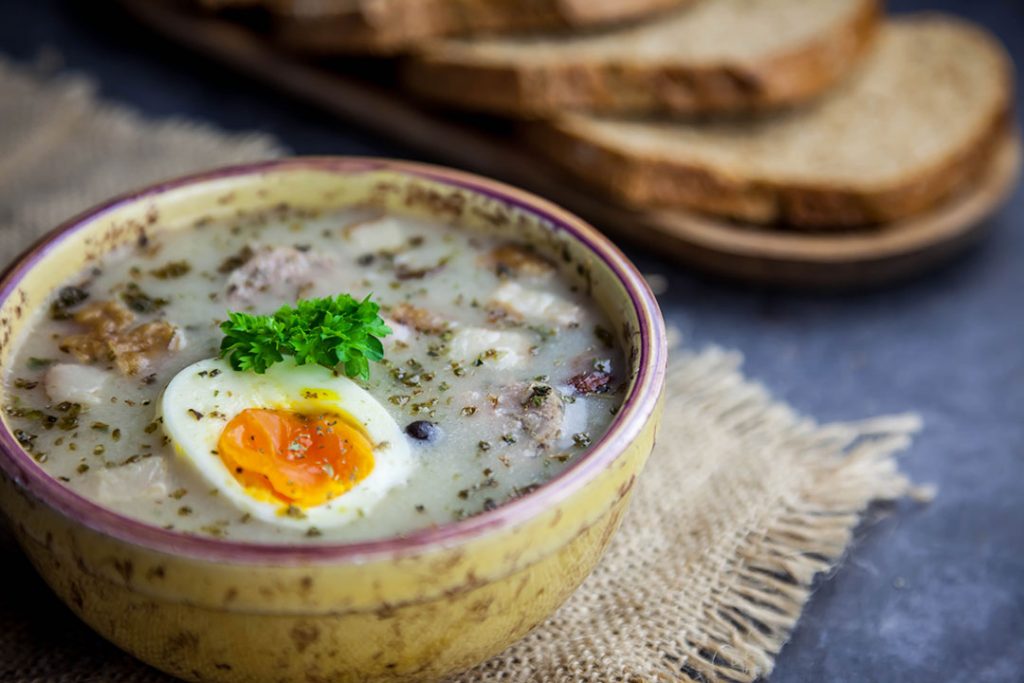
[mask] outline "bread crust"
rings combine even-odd
[[[846,20],[810,40],[756,63],[727,63],[695,65],[664,63],[566,61],[548,64],[487,63],[463,59],[457,52],[446,50],[443,43],[425,48],[404,70],[403,80],[410,89],[424,97],[458,107],[528,118],[539,118],[571,109],[609,114],[640,113],[670,115],[694,115],[751,112],[797,103],[815,96],[842,78],[868,49],[884,14],[880,0],[862,0]]]
[[[497,0],[358,0],[349,7],[321,14],[298,10],[296,0],[277,0],[274,10],[280,18],[277,28],[277,39],[290,49],[318,54],[361,54],[392,55],[405,53],[433,39],[475,33],[504,33],[520,31],[572,29],[632,20],[684,5],[693,0]]]

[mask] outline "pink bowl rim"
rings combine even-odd
[[[637,378],[608,430],[585,455],[532,493],[474,517],[393,537],[347,543],[276,544],[231,541],[166,530],[108,509],[67,488],[48,473],[20,446],[6,423],[0,422],[0,470],[35,499],[100,534],[160,552],[188,556],[199,560],[262,564],[361,561],[382,556],[404,556],[471,541],[489,532],[527,522],[577,492],[605,470],[638,436],[653,417],[664,383],[667,359],[665,326],[655,297],[641,274],[617,247],[588,223],[542,198],[500,182],[470,173],[429,164],[382,158],[347,156],[306,156],[247,163],[186,175],[127,192],[74,216],[40,238],[9,266],[0,280],[0,305],[5,304],[31,269],[68,236],[85,229],[113,210],[172,191],[213,181],[291,171],[312,171],[348,174],[373,171],[390,171],[472,191],[528,212],[550,222],[555,232],[567,232],[606,264],[624,288],[639,322]]]

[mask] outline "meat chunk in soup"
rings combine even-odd
[[[500,277],[515,277],[540,278],[550,276],[554,271],[553,265],[546,259],[536,253],[533,249],[516,244],[505,244],[493,249],[481,258],[481,263],[490,268]]]
[[[427,309],[406,303],[401,303],[391,308],[388,312],[388,317],[398,323],[411,328],[419,332],[429,334],[438,334],[448,329],[449,323],[445,318]]]
[[[316,283],[333,264],[333,260],[325,256],[303,251],[293,247],[263,246],[251,251],[251,256],[240,266],[230,273],[226,286],[227,301],[232,305],[238,307],[259,305],[262,310],[268,301],[277,304],[307,297]]]
[[[534,381],[525,381],[501,385],[487,391],[473,391],[461,397],[460,402],[474,407],[471,414],[476,415],[479,407],[488,415],[497,418],[503,432],[503,437],[514,451],[527,455],[538,455],[541,451],[551,452],[558,447],[567,423],[567,411],[563,396],[557,388],[546,382]]]
[[[518,417],[524,431],[542,447],[548,447],[554,444],[561,435],[565,411],[561,395],[548,383],[519,383],[509,388],[505,395],[514,406],[518,403]]]
[[[102,301],[87,306],[76,313],[73,319],[77,324],[86,328],[84,332],[65,336],[61,339],[59,348],[84,363],[111,362],[124,375],[134,375],[147,368],[155,358],[163,354],[180,350],[185,346],[185,335],[175,326],[164,320],[146,322],[130,328],[135,319],[135,315],[118,301]]]

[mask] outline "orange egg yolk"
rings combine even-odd
[[[370,474],[374,466],[372,445],[363,433],[336,414],[305,415],[283,410],[253,408],[244,410],[229,421],[218,440],[218,452],[222,460],[237,480],[256,498],[303,507],[320,505],[345,493]]]

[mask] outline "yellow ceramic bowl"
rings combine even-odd
[[[5,423],[0,431],[0,502],[23,549],[50,586],[90,627],[135,656],[169,673],[191,681],[257,682],[429,681],[472,666],[501,651],[551,614],[593,569],[622,518],[635,481],[653,445],[666,364],[665,329],[655,300],[639,273],[613,245],[583,221],[532,195],[479,177],[426,165],[370,159],[304,158],[231,168],[176,180],[115,199],[62,225],[23,256],[0,281],[0,366],[9,362],[12,346],[57,285],[114,247],[211,218],[287,203],[319,210],[370,203],[394,212],[432,217],[470,229],[518,236],[540,247],[592,293],[618,328],[630,368],[630,383],[624,404],[606,435],[564,473],[525,497],[475,517],[401,538],[344,545],[256,545],[189,536],[149,526],[89,502],[49,476],[19,446]]]

